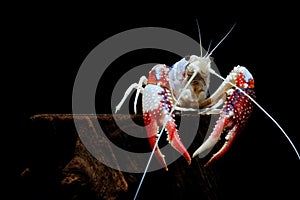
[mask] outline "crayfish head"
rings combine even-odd
[[[211,59],[208,57],[201,57],[194,55],[193,55],[189,57],[189,63],[186,68],[186,72],[189,78],[193,76],[194,73],[197,73],[194,77],[191,83],[191,87],[195,96],[197,100],[197,101],[201,101],[205,99],[206,97],[207,91],[209,87],[210,79],[210,73],[209,69],[211,68]]]
[[[183,58],[170,67],[169,77],[171,90],[173,94],[176,99],[181,95],[180,102],[179,100],[179,105],[183,107],[186,106],[190,106],[195,103],[197,104],[205,99],[206,99],[207,92],[209,87],[210,75],[211,59],[208,57],[199,57],[195,55],[190,55],[192,56],[187,56]]]
[[[189,63],[186,68],[188,75],[192,75],[196,70],[202,77],[208,77],[210,72],[209,71],[210,67],[211,69],[211,59],[208,57],[200,57],[195,55],[191,55],[188,61]]]

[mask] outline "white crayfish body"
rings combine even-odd
[[[142,76],[139,82],[131,85],[126,92],[122,100],[115,109],[117,113],[127,97],[133,89],[137,89],[134,107],[136,113],[136,106],[139,93],[143,93],[143,117],[151,148],[155,148],[155,154],[161,164],[168,170],[164,156],[156,144],[159,131],[161,127],[165,128],[168,135],[168,141],[174,148],[183,155],[189,164],[191,163],[191,157],[184,145],[180,140],[177,130],[173,112],[176,110],[181,111],[196,111],[200,114],[219,114],[220,117],[215,126],[214,130],[206,141],[193,153],[193,157],[214,146],[220,138],[222,132],[227,130],[228,134],[224,146],[206,163],[209,164],[223,155],[228,149],[237,134],[241,131],[250,115],[253,107],[252,102],[248,97],[248,95],[254,98],[254,81],[252,76],[248,70],[244,67],[239,66],[235,67],[216,91],[207,99],[207,93],[209,86],[210,74],[215,73],[211,68],[211,61],[209,56],[200,57],[193,55],[182,59],[170,67],[163,64],[156,64],[150,71],[148,77]],[[223,105],[222,109],[218,108]]]
[[[202,102],[206,99],[207,91],[209,87],[210,78],[210,74],[209,70],[211,67],[211,61],[209,57],[200,57],[194,55],[188,56],[182,59],[173,65],[169,73],[169,80],[171,89],[174,99],[177,99],[179,101],[178,104],[183,107],[193,107],[198,108],[198,102]],[[195,71],[197,71],[197,73],[190,85],[189,84],[185,90],[183,90],[188,81]],[[180,99],[178,98],[181,93],[182,95]]]

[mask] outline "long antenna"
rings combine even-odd
[[[197,19],[196,17],[196,21],[198,30],[199,37],[200,51],[200,56],[201,58],[203,54],[202,51],[202,47],[201,34],[199,24]]]
[[[212,40],[210,40],[209,47],[208,45],[207,51],[204,57],[207,57],[208,54],[211,46]]]
[[[299,160],[300,160],[300,156],[295,146],[291,140],[288,136],[287,134],[275,119],[261,106],[249,95],[240,88],[234,84],[228,81],[220,75],[217,73],[212,69],[210,69],[210,72],[221,79],[225,81],[233,86],[238,89],[245,95],[260,109],[274,122],[284,135],[287,139],[291,145],[295,152]]]
[[[235,22],[231,28],[227,33],[220,41],[212,50],[207,56],[208,58],[214,51],[223,41],[230,33],[233,29],[235,27],[236,23]]]

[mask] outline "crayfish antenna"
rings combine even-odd
[[[203,53],[202,49],[202,45],[201,34],[199,24],[197,18],[196,21],[198,30],[199,38],[200,52],[200,57],[202,57]]]
[[[229,34],[230,34],[234,27],[235,27],[236,23],[235,22],[231,28],[227,33],[220,41],[211,51],[208,55],[205,56],[207,57],[211,56],[211,55],[216,49],[225,39],[225,37],[226,39]]]

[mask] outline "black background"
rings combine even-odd
[[[9,44],[5,48],[5,58],[9,61],[3,66],[6,70],[1,79],[6,77],[9,81],[5,80],[3,98],[9,102],[3,106],[9,111],[7,116],[8,122],[2,125],[9,127],[9,131],[5,133],[9,140],[5,155],[9,155],[12,160],[7,160],[13,171],[11,178],[12,183],[7,184],[16,190],[13,194],[18,194],[26,199],[22,194],[22,185],[17,184],[18,176],[26,165],[31,142],[35,139],[28,137],[28,125],[30,116],[41,113],[72,113],[72,94],[73,84],[79,67],[89,52],[104,40],[120,32],[134,28],[151,26],[169,28],[183,33],[198,41],[197,19],[201,28],[202,40],[204,47],[208,46],[210,39],[213,46],[224,36],[235,22],[235,27],[229,36],[212,55],[222,75],[228,74],[234,65],[244,65],[250,70],[255,79],[257,100],[281,125],[288,134],[298,149],[300,149],[300,139],[298,127],[299,111],[298,99],[299,75],[297,71],[299,67],[299,27],[298,11],[291,6],[271,5],[263,7],[255,6],[251,7],[244,5],[239,8],[230,8],[220,7],[221,11],[215,9],[214,5],[199,8],[196,13],[189,10],[192,6],[184,4],[181,9],[160,9],[154,10],[148,14],[136,10],[126,13],[119,13],[113,9],[104,14],[105,7],[90,11],[86,9],[73,10],[69,8],[47,7],[12,12],[6,15],[7,21],[3,39]],[[251,197],[255,198],[264,197],[272,198],[277,197],[284,197],[288,199],[297,199],[299,187],[299,160],[287,140],[278,128],[262,111],[256,107],[245,129],[226,156],[216,164],[220,180],[219,187],[222,192],[221,199]],[[157,53],[145,52],[123,58],[128,67],[132,63],[158,62],[172,64],[173,60]],[[98,90],[97,99],[102,104],[97,104],[99,113],[111,112],[105,104],[109,103],[111,85],[107,76],[107,84]]]

